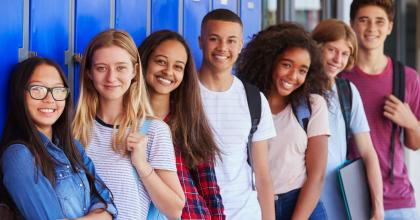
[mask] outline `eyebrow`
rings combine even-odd
[[[33,85],[46,86],[44,82],[42,81],[32,81],[28,83],[30,84],[28,85]],[[60,82],[58,82],[51,85],[54,86],[63,86],[63,87],[65,86],[64,83]]]
[[[159,57],[163,57],[167,59],[169,58],[167,56],[160,54],[158,54],[154,56],[156,57],[154,58]],[[181,63],[185,65],[185,62],[178,60],[174,61],[177,63]]]
[[[290,59],[286,58],[282,58],[282,59],[279,60],[281,61],[285,61],[289,62],[294,63],[294,61]],[[300,66],[307,69],[309,69],[309,66],[305,65]]]

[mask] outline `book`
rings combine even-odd
[[[364,164],[362,159],[360,157],[359,159],[353,160],[346,163],[338,169],[338,173],[341,190],[347,214],[347,218],[350,220],[369,220],[371,215],[371,201],[369,188]]]

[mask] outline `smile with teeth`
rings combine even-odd
[[[283,87],[287,89],[291,89],[293,86],[294,85],[284,80],[280,81],[282,82]]]
[[[40,112],[45,113],[51,113],[55,112],[55,109],[47,108],[42,108],[38,109]]]
[[[217,54],[213,55],[216,59],[221,60],[227,60],[229,57],[226,55],[220,55]]]
[[[160,76],[158,76],[157,79],[161,84],[165,85],[169,85],[173,82],[171,80],[164,78]]]

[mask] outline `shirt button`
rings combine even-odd
[[[58,175],[61,177],[64,175],[60,174]]]
[[[78,185],[81,187],[84,185],[80,184]]]
[[[70,166],[68,165],[65,167],[70,168]]]

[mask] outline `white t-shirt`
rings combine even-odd
[[[269,165],[273,183],[274,194],[280,194],[285,193],[295,189],[301,188],[305,181],[307,176],[306,172],[305,157],[308,142],[308,138],[321,135],[329,135],[328,112],[328,108],[325,99],[318,95],[313,94],[310,96],[311,104],[311,116],[309,120],[306,133],[295,117],[292,110],[291,104],[287,105],[285,109],[273,116],[274,122],[276,128],[277,136],[269,140]]]
[[[112,125],[108,125],[96,118],[93,124],[92,132],[90,138],[90,142],[86,151],[88,155],[95,164],[96,171],[114,195],[114,201],[118,211],[118,219],[135,220],[146,219],[148,212],[150,202],[150,198],[141,181],[137,182],[136,171],[132,165],[129,157],[124,157],[112,150],[111,139],[113,131]],[[173,145],[169,128],[165,123],[159,120],[151,120],[147,134],[148,138],[148,142],[145,154],[150,155],[148,161],[154,169],[168,170],[176,172],[175,158]]]
[[[337,168],[345,162],[346,158],[347,148],[345,124],[339,101],[336,85],[334,84],[332,90],[333,92],[330,98],[329,113],[329,118],[331,134],[328,141],[328,158],[327,167],[323,190],[321,194],[321,199],[327,212],[329,219],[346,219],[346,213],[340,190],[339,182],[337,172]],[[368,124],[360,95],[354,84],[350,83],[352,92],[352,103],[350,121],[350,132],[353,134],[369,132],[369,126]]]
[[[215,170],[218,184],[220,188],[225,212],[228,219],[252,220],[255,219],[261,220],[261,213],[256,191],[252,191],[251,180],[251,169],[247,162],[247,150],[246,146],[251,126],[251,119],[244,87],[240,80],[234,77],[233,83],[227,91],[221,92],[217,92],[211,91],[200,84],[201,93],[205,112],[212,127],[215,135],[215,140],[222,152],[222,156],[216,160]],[[270,109],[267,100],[261,92],[262,110],[261,119],[258,128],[253,137],[253,142],[265,140],[275,136],[275,132]]]

